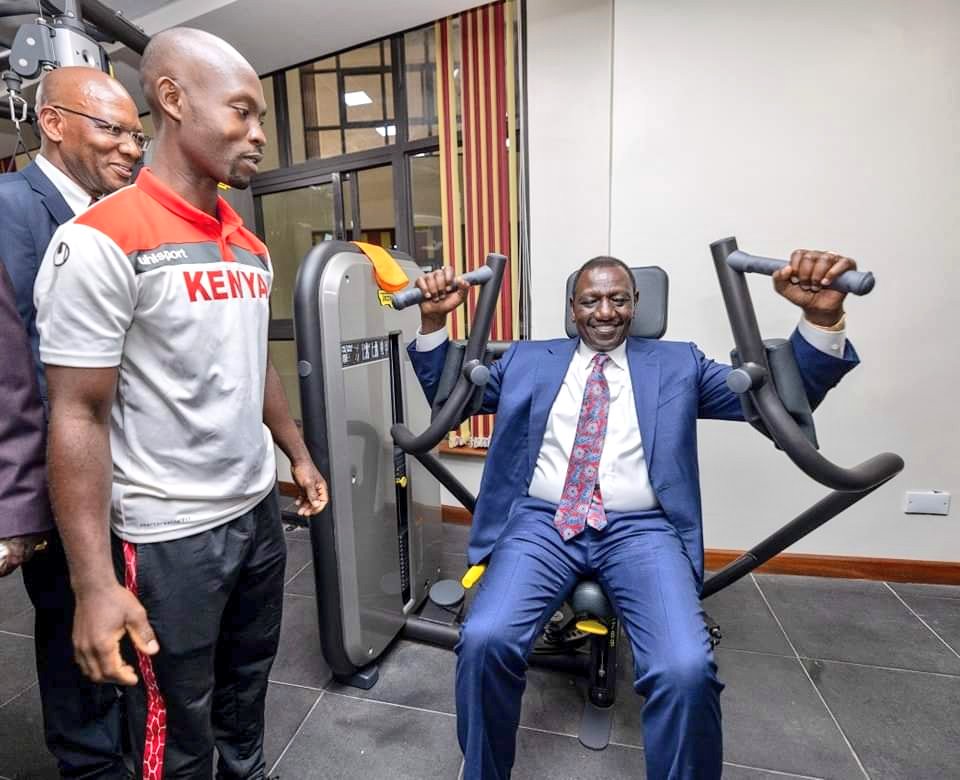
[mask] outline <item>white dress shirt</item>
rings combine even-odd
[[[38,154],[34,159],[37,165],[61,194],[75,216],[84,212],[92,202],[92,197],[77,183],[42,155]]]
[[[608,421],[598,476],[605,509],[616,512],[645,510],[657,507],[658,503],[650,482],[636,411],[633,389],[626,353],[626,342],[608,352],[610,358],[603,367],[610,391]],[[591,361],[596,352],[580,341],[549,414],[543,440],[528,493],[532,497],[560,504]],[[812,346],[827,354],[842,358],[846,340],[845,330],[826,330],[813,325],[802,318],[798,327],[801,336]],[[448,339],[445,328],[425,335],[418,333],[416,345],[418,351],[431,351]]]

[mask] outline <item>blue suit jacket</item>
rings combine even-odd
[[[743,420],[739,398],[724,383],[731,367],[707,359],[693,344],[630,338],[626,345],[639,425],[650,481],[663,511],[678,531],[698,577],[702,582],[703,564],[702,520],[696,430],[697,418]],[[468,558],[471,565],[487,559],[504,528],[513,502],[528,492],[546,428],[548,416],[579,342],[577,338],[515,343],[492,367],[482,409],[497,416],[471,528]],[[842,360],[819,351],[795,332],[791,341],[812,406],[816,406],[831,387],[860,361],[849,341]],[[439,381],[449,341],[430,352],[417,352],[414,343],[407,349],[427,398],[432,402]]]
[[[39,356],[39,337],[36,325],[36,313],[33,302],[33,291],[36,274],[52,235],[60,225],[73,218],[74,214],[57,189],[35,163],[31,163],[22,172],[0,175],[0,211],[3,221],[3,228],[0,232],[0,260],[4,265],[13,284],[17,310],[26,328],[30,341],[41,397],[46,407],[47,393],[43,369]]]

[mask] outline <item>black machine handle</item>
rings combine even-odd
[[[820,454],[787,411],[770,379],[765,347],[762,340],[743,270],[737,269],[730,259],[734,255],[750,256],[739,252],[735,238],[731,237],[714,242],[711,249],[736,347],[744,366],[732,372],[729,384],[737,392],[748,393],[773,440],[801,470],[817,482],[838,491],[864,491],[882,484],[900,471],[905,466],[901,457],[893,453],[882,453],[852,468],[842,468]]]
[[[485,380],[484,372],[462,372],[446,402],[433,419],[427,429],[419,435],[414,435],[404,424],[396,424],[390,430],[396,446],[414,455],[421,455],[434,448],[453,427],[459,423],[479,380]],[[481,271],[488,275],[487,281],[483,281],[463,360],[464,366],[479,365],[483,360],[508,258],[498,254],[487,254],[486,266],[471,273],[475,275]]]
[[[757,256],[748,254],[739,250],[735,250],[728,255],[726,259],[727,264],[736,271],[743,273],[758,273],[766,275],[772,275],[789,263],[784,260]],[[870,293],[875,285],[875,278],[871,272],[851,270],[843,273],[831,283],[830,289],[860,296]]]
[[[394,309],[399,310],[421,303],[423,299],[423,294],[419,288],[414,287],[408,290],[402,291],[391,296],[392,305]],[[493,276],[493,271],[489,264],[467,273],[462,276],[463,281],[470,285],[482,285],[488,282]]]

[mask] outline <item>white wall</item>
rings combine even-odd
[[[708,354],[723,359],[732,343],[708,249],[710,241],[735,233],[746,251],[784,257],[795,247],[831,249],[855,257],[879,278],[875,292],[864,300],[848,300],[849,334],[865,361],[816,413],[822,450],[841,465],[852,465],[885,449],[903,454],[908,467],[900,477],[792,549],[812,553],[960,561],[960,506],[947,518],[903,515],[900,505],[905,488],[960,490],[960,446],[951,434],[960,366],[952,343],[960,325],[960,310],[952,304],[960,279],[954,258],[960,239],[960,4],[944,0],[771,3],[760,0],[656,0],[582,3],[528,0],[528,81],[534,337],[560,336],[559,303],[563,280],[583,259],[608,251],[634,264],[659,263],[671,274],[670,339],[696,340]],[[747,426],[710,422],[700,424],[706,546],[741,549],[752,544],[824,493]],[[758,277],[751,286],[765,336],[788,335],[798,313],[770,290],[768,281]]]

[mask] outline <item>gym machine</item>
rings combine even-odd
[[[446,433],[479,409],[491,362],[504,353],[511,343],[489,341],[489,331],[507,260],[494,254],[468,280],[481,286],[468,341],[452,341],[434,404],[427,404],[405,350],[418,331],[418,289],[402,289],[423,272],[408,255],[335,240],[317,245],[305,257],[296,282],[294,312],[304,436],[316,465],[329,478],[330,502],[323,515],[309,522],[314,560],[321,646],[336,679],[366,689],[377,683],[377,661],[398,636],[452,648],[458,640],[464,590],[457,582],[439,580],[441,545],[439,482],[471,512],[476,499],[432,453]],[[790,344],[782,339],[762,340],[744,274],[773,272],[785,262],[741,253],[732,237],[710,245],[735,343],[728,386],[740,396],[745,418],[809,476],[833,492],[704,582],[703,599],[730,585],[893,478],[904,467],[901,457],[884,452],[854,467],[843,469],[819,454],[813,418]],[[530,663],[584,676],[590,681],[579,737],[587,747],[602,749],[608,742],[615,692],[618,627],[615,613],[596,581],[582,581],[546,628],[529,659]],[[664,270],[653,266],[632,269],[641,301],[629,335],[660,339],[666,328],[668,280]],[[869,294],[875,280],[868,272],[847,272],[833,286],[857,294]],[[483,571],[475,566],[463,580],[468,587]],[[707,620],[713,642],[720,640],[719,626]],[[568,337],[577,333],[568,312],[564,315]]]

